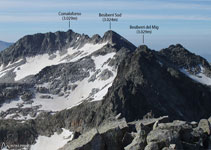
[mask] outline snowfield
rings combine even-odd
[[[26,61],[24,64],[20,65],[14,65],[22,61],[24,59],[21,59],[11,64],[10,62],[6,67],[0,66],[0,78],[4,76],[7,72],[13,70],[14,68],[14,73],[16,74],[15,81],[21,80],[22,79],[30,75],[34,75],[38,73],[44,68],[48,66],[56,65],[62,63],[73,62],[78,60],[84,57],[89,55],[95,51],[100,49],[108,43],[109,42],[103,42],[105,43],[96,44],[86,43],[83,47],[79,48],[72,48],[72,47],[67,49],[67,53],[63,54],[60,53],[60,51],[56,51],[55,53],[51,55],[47,54],[39,55],[32,57],[26,57]]]
[[[22,105],[21,108],[30,108],[34,107],[39,106],[37,114],[43,111],[49,111],[53,113],[57,111],[60,111],[65,109],[69,109],[76,106],[80,104],[84,101],[87,100],[91,102],[94,101],[98,101],[103,99],[107,92],[109,87],[111,87],[114,80],[117,74],[117,68],[108,65],[109,60],[115,56],[116,52],[112,52],[105,55],[100,55],[96,57],[94,55],[90,58],[94,60],[95,66],[95,71],[90,71],[90,77],[85,78],[81,81],[76,82],[77,87],[67,95],[60,96],[51,94],[47,94],[35,93],[35,97],[32,99],[33,103],[31,104],[27,104],[20,98],[6,102],[0,108],[0,112],[4,112],[11,108],[18,108],[18,106]],[[57,52],[53,60],[48,58],[51,57],[47,54],[35,56],[36,57],[26,58],[26,63],[16,68],[15,71],[17,76],[16,76],[15,80],[19,80],[29,75],[36,74],[40,72],[44,67],[61,63],[67,61],[63,58],[67,56],[62,56]],[[74,51],[82,50],[81,54],[68,61],[75,61],[88,55],[99,49],[105,45],[105,44],[100,44],[96,45],[88,44],[78,50],[68,49],[68,55],[76,52]],[[106,70],[113,74],[108,78],[102,80],[101,73]],[[23,116],[19,114],[21,116],[14,119],[21,120],[34,119],[28,115],[29,116]],[[50,85],[50,83],[46,82],[40,85],[36,85],[39,87],[44,87],[48,88]],[[13,118],[16,114],[14,112],[13,114],[8,114],[5,119]],[[92,81],[88,81],[95,73],[96,79]],[[42,97],[44,96],[49,96],[52,98]],[[96,73],[98,69],[98,73]]]
[[[38,139],[37,139],[35,144],[31,146],[30,150],[58,150],[58,149],[63,147],[67,142],[72,140],[73,136],[73,132],[72,132],[68,130],[63,128],[62,131],[63,129],[62,133],[59,134],[55,132],[52,136],[48,137],[44,136],[39,136]]]
[[[200,64],[201,72],[196,75],[193,75],[191,74],[185,69],[184,68],[180,69],[180,71],[190,78],[197,82],[202,83],[200,84],[211,85],[211,78],[207,77],[204,73],[204,69]]]

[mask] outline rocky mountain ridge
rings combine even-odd
[[[30,35],[25,36],[19,40],[14,44],[13,45],[2,52],[0,52],[0,65],[2,64],[7,65],[9,62],[12,63],[16,61],[21,58],[26,57],[34,56],[40,54],[44,54],[46,53],[51,54],[57,51],[66,51],[67,48],[71,47],[75,48],[79,48],[83,47],[86,43],[99,44],[105,42],[115,43],[117,47],[121,48],[122,47],[128,47],[128,45],[130,49],[135,49],[135,46],[130,43],[125,39],[116,33],[112,31],[108,31],[101,37],[97,34],[96,34],[91,37],[87,35],[83,34],[82,35],[74,32],[71,30],[66,31],[68,32],[63,32],[59,31],[54,33],[51,32],[43,34],[39,33],[38,34]],[[120,45],[123,44],[125,45]]]
[[[62,149],[69,149],[71,145],[79,146],[83,140],[84,145],[81,145],[81,149],[94,149],[93,144],[96,143],[96,149],[110,149],[109,146],[117,144],[118,149],[139,149],[134,147],[139,142],[138,146],[147,149],[157,149],[170,148],[174,143],[174,149],[177,149],[189,147],[198,149],[202,148],[207,149],[210,134],[206,135],[197,129],[196,134],[195,133],[196,124],[191,125],[191,121],[199,121],[203,118],[209,118],[211,113],[210,106],[211,88],[210,67],[209,63],[203,58],[192,53],[179,44],[170,46],[160,51],[156,51],[149,49],[145,44],[137,48],[123,37],[112,31],[106,32],[102,38],[98,34],[90,38],[88,36],[75,33],[71,30],[67,32],[61,32],[42,34],[38,34],[24,37],[8,49],[1,53],[1,57],[11,55],[11,58],[0,61],[5,64],[0,65],[0,103],[1,101],[0,114],[1,119],[0,126],[1,142],[6,142],[12,144],[25,144],[30,143],[32,147],[39,143],[40,138],[48,140],[56,136],[67,134],[70,141],[72,137],[77,137],[82,134],[79,140],[73,140]],[[144,138],[140,139],[139,131],[134,129],[135,122],[143,122],[143,118],[157,118],[168,115],[169,124],[164,124],[165,128],[160,128],[155,131],[150,128]],[[153,136],[162,135],[164,142],[157,139],[146,138],[148,134]],[[186,128],[189,138],[197,139],[193,141],[189,139],[181,140],[186,134]],[[109,139],[112,134],[114,143],[107,143],[105,139]],[[157,127],[158,123],[149,119],[150,124]],[[118,127],[119,120],[123,124],[123,128]],[[30,69],[37,64],[42,67]],[[57,48],[53,49],[56,40],[57,42]],[[179,119],[187,121],[172,122]],[[166,135],[171,140],[166,142]],[[124,141],[124,136],[129,139]],[[203,144],[199,144],[201,139]],[[132,131],[137,133],[133,135]],[[16,140],[11,139],[14,136]],[[46,62],[44,66],[42,62]]]

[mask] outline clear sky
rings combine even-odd
[[[153,34],[145,36],[145,44],[151,48],[157,50],[167,47],[172,44],[180,43],[193,52],[198,54],[209,55],[211,56],[211,0],[113,0],[67,0],[0,0],[0,40],[11,42],[14,42],[25,35],[29,34],[60,31],[66,31],[69,29],[68,25],[68,21],[62,21],[60,16],[57,15],[59,11],[81,12],[82,14],[78,21],[71,21],[71,29],[76,32],[88,34],[90,36],[97,33],[101,35],[109,29],[109,24],[106,22],[102,22],[102,18],[97,17],[99,13],[122,13],[123,15],[118,22],[112,23],[112,29],[126,38],[137,46],[142,44],[142,35],[136,34],[135,30],[130,30],[129,25],[157,25],[160,27],[158,31],[153,31]]]

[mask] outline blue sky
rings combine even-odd
[[[88,34],[90,36],[97,33],[101,35],[109,29],[108,23],[103,22],[98,16],[99,13],[121,13],[124,15],[119,20],[119,22],[112,23],[112,29],[125,37],[137,46],[142,44],[142,36],[135,33],[135,30],[129,30],[129,25],[157,25],[161,28],[157,31],[153,31],[153,35],[145,35],[145,43],[151,48],[157,50],[167,47],[172,44],[180,43],[193,52],[198,54],[209,55],[211,56],[211,0],[126,0],[88,0],[90,1],[84,0],[35,0],[0,0],[0,40],[11,42],[14,42],[25,35],[37,33],[54,32],[59,30],[64,31],[68,30],[68,21],[61,21],[61,17],[57,16],[59,11],[70,11],[81,12],[82,14],[78,21],[71,21],[71,27],[75,32]]]

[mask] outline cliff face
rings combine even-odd
[[[163,54],[163,51],[159,52],[151,51],[146,46],[142,46],[137,48],[135,52],[130,55],[119,65],[117,76],[110,90],[105,99],[104,103],[111,102],[113,105],[113,111],[114,109],[118,115],[119,112],[123,116],[130,121],[138,119],[149,111],[151,110],[156,115],[161,116],[167,114],[173,119],[198,120],[203,117],[208,117],[211,112],[208,105],[210,105],[210,87],[206,85],[201,84],[198,82],[194,81],[182,72],[181,73],[181,68],[190,67],[189,63],[195,64],[191,67],[198,67],[201,65],[207,68],[204,72],[210,72],[210,67],[206,60],[200,57],[199,59],[195,58],[193,60],[193,54],[186,52],[190,57],[187,55],[181,62],[173,56],[171,57],[167,55]],[[184,55],[177,51],[177,55]],[[176,59],[178,63],[173,62]],[[179,49],[180,47],[176,47]]]

